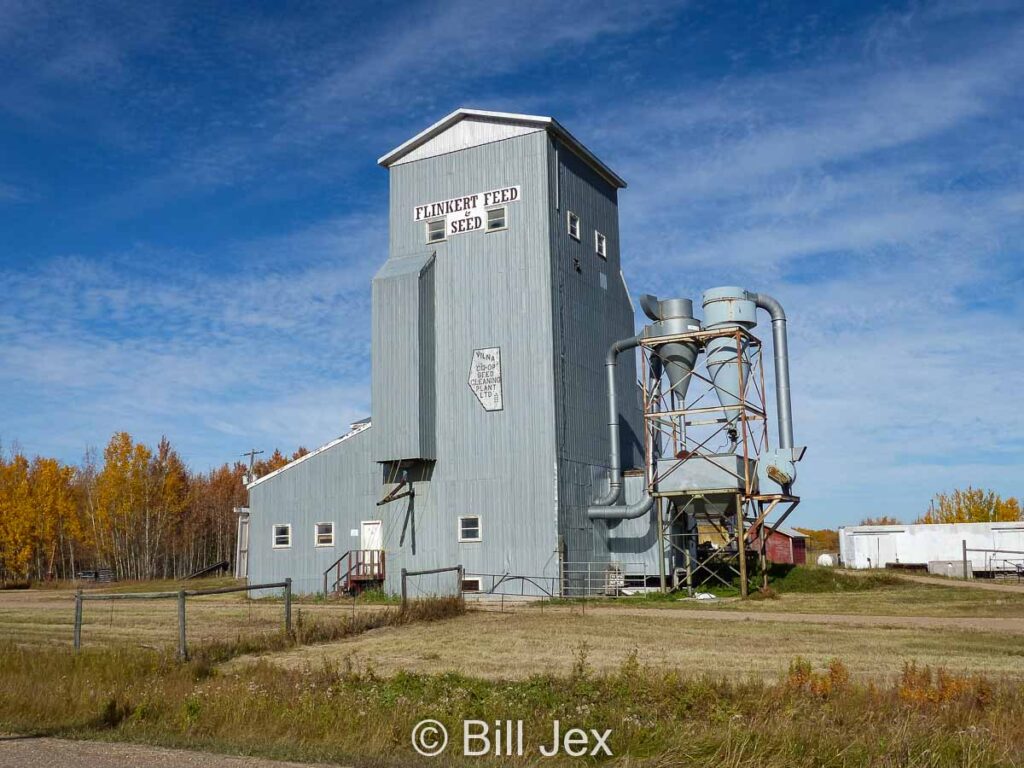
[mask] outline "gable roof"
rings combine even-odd
[[[378,159],[379,164],[385,167],[497,141],[528,133],[545,130],[560,140],[587,163],[610,184],[617,188],[626,188],[626,182],[600,160],[552,117],[459,108]],[[447,140],[441,139],[445,133]]]
[[[809,538],[807,535],[793,528],[785,527],[779,527],[776,531],[790,538],[798,539],[805,539]]]

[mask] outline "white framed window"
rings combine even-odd
[[[315,524],[315,533],[314,542],[316,547],[327,547],[334,546],[335,542],[334,522],[319,522]]]
[[[595,253],[602,258],[607,259],[607,244],[605,235],[595,230]]]
[[[481,521],[479,516],[460,516],[458,519],[458,542],[480,542],[482,539]]]
[[[287,548],[291,547],[291,524],[275,524],[273,527],[273,533],[272,544],[273,548]]]
[[[441,218],[427,221],[425,225],[426,231],[426,243],[432,243],[446,240],[446,219]]]
[[[580,241],[580,231],[581,227],[580,223],[580,219],[573,211],[567,211],[567,218],[568,234],[575,240]]]
[[[471,578],[464,578],[461,583],[461,591],[465,593],[476,593],[481,591],[481,579],[478,577],[473,577]]]
[[[491,232],[508,229],[507,206],[493,208],[486,210],[486,231]]]

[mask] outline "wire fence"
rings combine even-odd
[[[407,605],[410,594],[415,598],[434,597],[447,595],[452,596],[461,596],[465,587],[465,571],[462,565],[458,565],[438,568],[412,571],[401,568],[401,602],[403,610]]]
[[[76,653],[80,651],[82,644],[82,631],[84,620],[84,604],[88,601],[104,601],[110,603],[111,626],[113,624],[114,606],[123,601],[176,601],[177,650],[179,659],[188,660],[187,633],[187,599],[215,595],[222,595],[260,590],[282,589],[284,594],[283,609],[283,629],[290,634],[292,627],[292,580],[288,578],[281,582],[207,589],[136,593],[85,593],[80,589],[76,591],[74,613],[73,646]],[[252,600],[249,600],[250,616]]]

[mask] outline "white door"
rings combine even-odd
[[[360,548],[364,550],[383,550],[382,521],[362,521],[360,535]]]

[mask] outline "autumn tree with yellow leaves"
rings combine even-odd
[[[917,523],[933,524],[944,523],[1004,522],[1022,521],[1021,508],[1017,499],[1013,497],[1004,499],[994,491],[974,488],[970,486],[966,489],[958,489],[948,493],[940,493],[935,496],[930,509],[916,520]]]
[[[64,464],[53,458],[37,457],[31,460],[18,450],[0,456],[0,581],[73,577],[82,569],[110,568],[119,580],[181,577],[216,562],[232,559],[236,529],[236,508],[246,505],[243,464],[225,465],[202,474],[190,471],[165,437],[152,450],[122,431],[113,435],[100,460],[90,451],[78,466]]]

